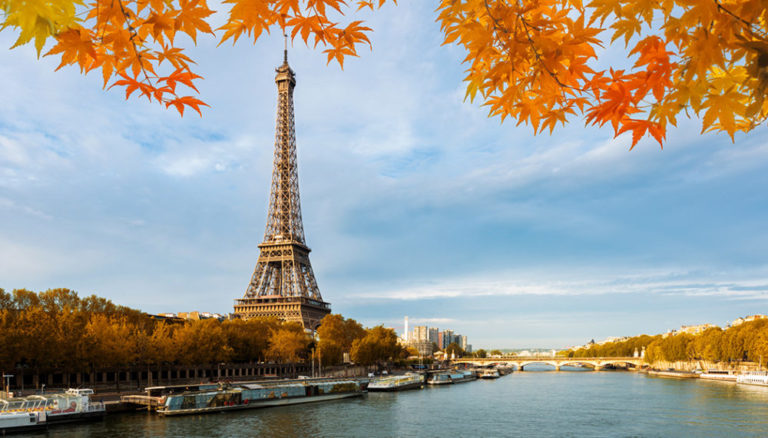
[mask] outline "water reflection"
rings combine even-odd
[[[314,436],[343,437],[500,436],[597,436],[678,437],[765,436],[768,429],[768,388],[744,386],[720,382],[653,378],[628,372],[597,372],[581,369],[557,372],[537,372],[532,364],[526,371],[490,381],[478,381],[400,393],[372,393],[362,398],[321,403],[188,417],[162,418],[144,412],[110,416],[104,422],[53,429],[46,435],[69,438],[122,437],[251,437],[258,436],[301,437]]]

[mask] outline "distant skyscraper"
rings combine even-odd
[[[429,342],[437,344],[438,338],[439,329],[437,328],[429,328],[428,331],[428,340]]]
[[[453,330],[445,330],[441,333],[443,333],[443,342],[444,344],[442,348],[445,348],[452,343],[455,342],[455,338]]]
[[[414,341],[419,342],[428,341],[428,327],[426,326],[415,326],[413,330],[413,336],[411,340]]]
[[[408,316],[405,316],[404,321],[404,338],[406,342],[406,344],[409,340],[410,339],[409,326]]]

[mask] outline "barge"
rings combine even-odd
[[[425,381],[425,376],[421,374],[411,373],[403,375],[390,376],[378,378],[371,380],[367,388],[369,392],[377,392],[375,391],[389,392],[423,388]]]
[[[334,380],[312,381],[308,380],[300,382],[274,382],[255,384],[241,384],[237,385],[221,384],[215,389],[203,389],[175,394],[167,395],[162,405],[157,408],[157,413],[164,416],[172,416],[209,413],[299,404],[341,399],[351,397],[361,396],[365,393],[359,381],[351,380]]]
[[[445,371],[431,374],[426,382],[431,385],[439,385],[461,383],[478,379],[474,372],[470,371]]]

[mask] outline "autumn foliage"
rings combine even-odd
[[[767,120],[768,106],[765,97],[768,86],[768,10],[762,0],[594,0],[585,4],[582,0],[440,0],[436,12],[447,44],[457,44],[467,51],[467,98],[480,98],[493,115],[532,125],[535,132],[554,129],[577,117],[592,125],[611,127],[615,136],[630,131],[633,145],[648,135],[663,145],[669,125],[676,126],[679,115],[701,117],[703,131],[725,131],[733,138],[736,132],[746,132]],[[201,78],[192,72],[193,61],[185,55],[181,35],[194,43],[200,34],[212,34],[211,11],[203,0],[0,0],[4,15],[3,29],[9,27],[19,30],[18,46],[33,40],[39,54],[48,38],[55,38],[55,44],[46,54],[61,57],[61,66],[76,65],[85,73],[99,69],[106,87],[123,87],[127,98],[135,93],[183,112],[188,106],[199,112],[204,102],[185,93],[196,90],[195,82]],[[368,35],[372,30],[361,21],[346,18],[358,9],[380,9],[387,0],[365,0],[347,3],[343,0],[224,0],[226,21],[218,28],[220,43],[237,41],[244,36],[256,42],[263,34],[278,30],[313,47],[320,46],[329,60],[342,65],[346,56],[357,56],[360,46],[370,46]]]
[[[696,335],[684,333],[667,336],[660,335],[652,336],[644,335],[633,337],[623,341],[600,344],[568,352],[569,357],[631,357],[635,351],[640,351],[645,347],[645,358],[647,362],[666,361],[704,360],[716,362],[739,362],[744,361],[759,362],[768,357],[768,320],[760,319],[724,329],[716,327],[709,328]]]
[[[302,328],[273,319],[234,320],[221,322],[214,319],[191,321],[180,324],[154,320],[140,311],[117,305],[103,298],[92,296],[82,298],[69,289],[53,289],[40,293],[19,289],[7,294],[0,288],[0,369],[26,368],[31,370],[56,369],[72,372],[83,372],[120,367],[154,365],[202,365],[222,362],[287,361],[301,361],[306,359],[309,341]],[[292,336],[301,341],[301,350],[293,344],[280,350],[275,345]]]
[[[632,132],[632,147],[646,134],[663,144],[668,125],[676,126],[679,113],[695,114],[703,118],[702,131],[718,130],[727,132],[732,138],[737,131],[748,131],[768,117],[768,105],[764,100],[768,79],[768,12],[763,2],[756,0],[594,0],[586,4],[579,0],[442,0],[439,7],[439,20],[446,35],[445,43],[458,43],[468,51],[467,95],[471,98],[481,95],[493,115],[515,118],[518,123],[530,123],[536,131],[551,130],[575,116],[582,116],[588,124],[602,126],[609,123],[616,135]],[[625,46],[621,55],[631,60],[627,68],[613,68],[597,61],[613,43]]]
[[[215,35],[209,21],[213,12],[203,0],[0,0],[4,20],[0,30],[10,27],[18,30],[19,36],[13,47],[33,41],[39,56],[48,38],[55,38],[55,45],[45,54],[60,57],[59,68],[74,64],[84,73],[99,70],[105,87],[123,87],[127,98],[135,93],[150,100],[174,107],[182,114],[187,106],[200,113],[200,107],[208,105],[195,97],[183,93],[198,92],[194,82],[202,78],[191,71],[195,62],[186,55],[183,44],[190,41],[195,45],[200,34]],[[328,62],[335,61],[342,65],[346,56],[356,56],[359,45],[371,45],[366,33],[372,31],[360,21],[342,22],[345,12],[356,9],[381,7],[385,0],[360,1],[353,7],[341,0],[225,0],[224,5],[228,8],[226,21],[220,28],[220,43],[235,42],[244,35],[256,41],[262,34],[277,29],[293,38],[299,37],[307,44],[324,47]]]
[[[53,289],[38,293],[22,289],[7,293],[0,288],[0,369],[59,370],[70,372],[84,372],[125,367],[184,365],[205,365],[226,362],[240,363],[265,361],[290,363],[307,362],[310,358],[313,339],[298,323],[282,322],[275,318],[255,318],[247,320],[226,320],[221,322],[215,319],[194,320],[178,323],[156,320],[141,311],[118,305],[97,296],[81,297],[69,289]],[[378,362],[398,356],[400,350],[393,330],[377,327],[366,329],[352,319],[345,319],[340,315],[328,315],[328,324],[321,325],[318,348],[323,349],[323,362],[327,365],[341,364],[343,352],[350,352],[357,344],[366,346],[365,361]]]

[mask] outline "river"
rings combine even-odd
[[[144,413],[119,414],[110,416],[101,423],[66,426],[52,429],[46,434],[60,438],[123,437],[314,437],[495,437],[499,436],[628,437],[768,437],[768,388],[747,386],[725,382],[656,378],[630,372],[586,371],[539,372],[526,370],[494,380],[485,380],[397,393],[371,393],[359,398],[320,403],[198,416],[164,418]],[[45,432],[33,436],[46,436]]]

